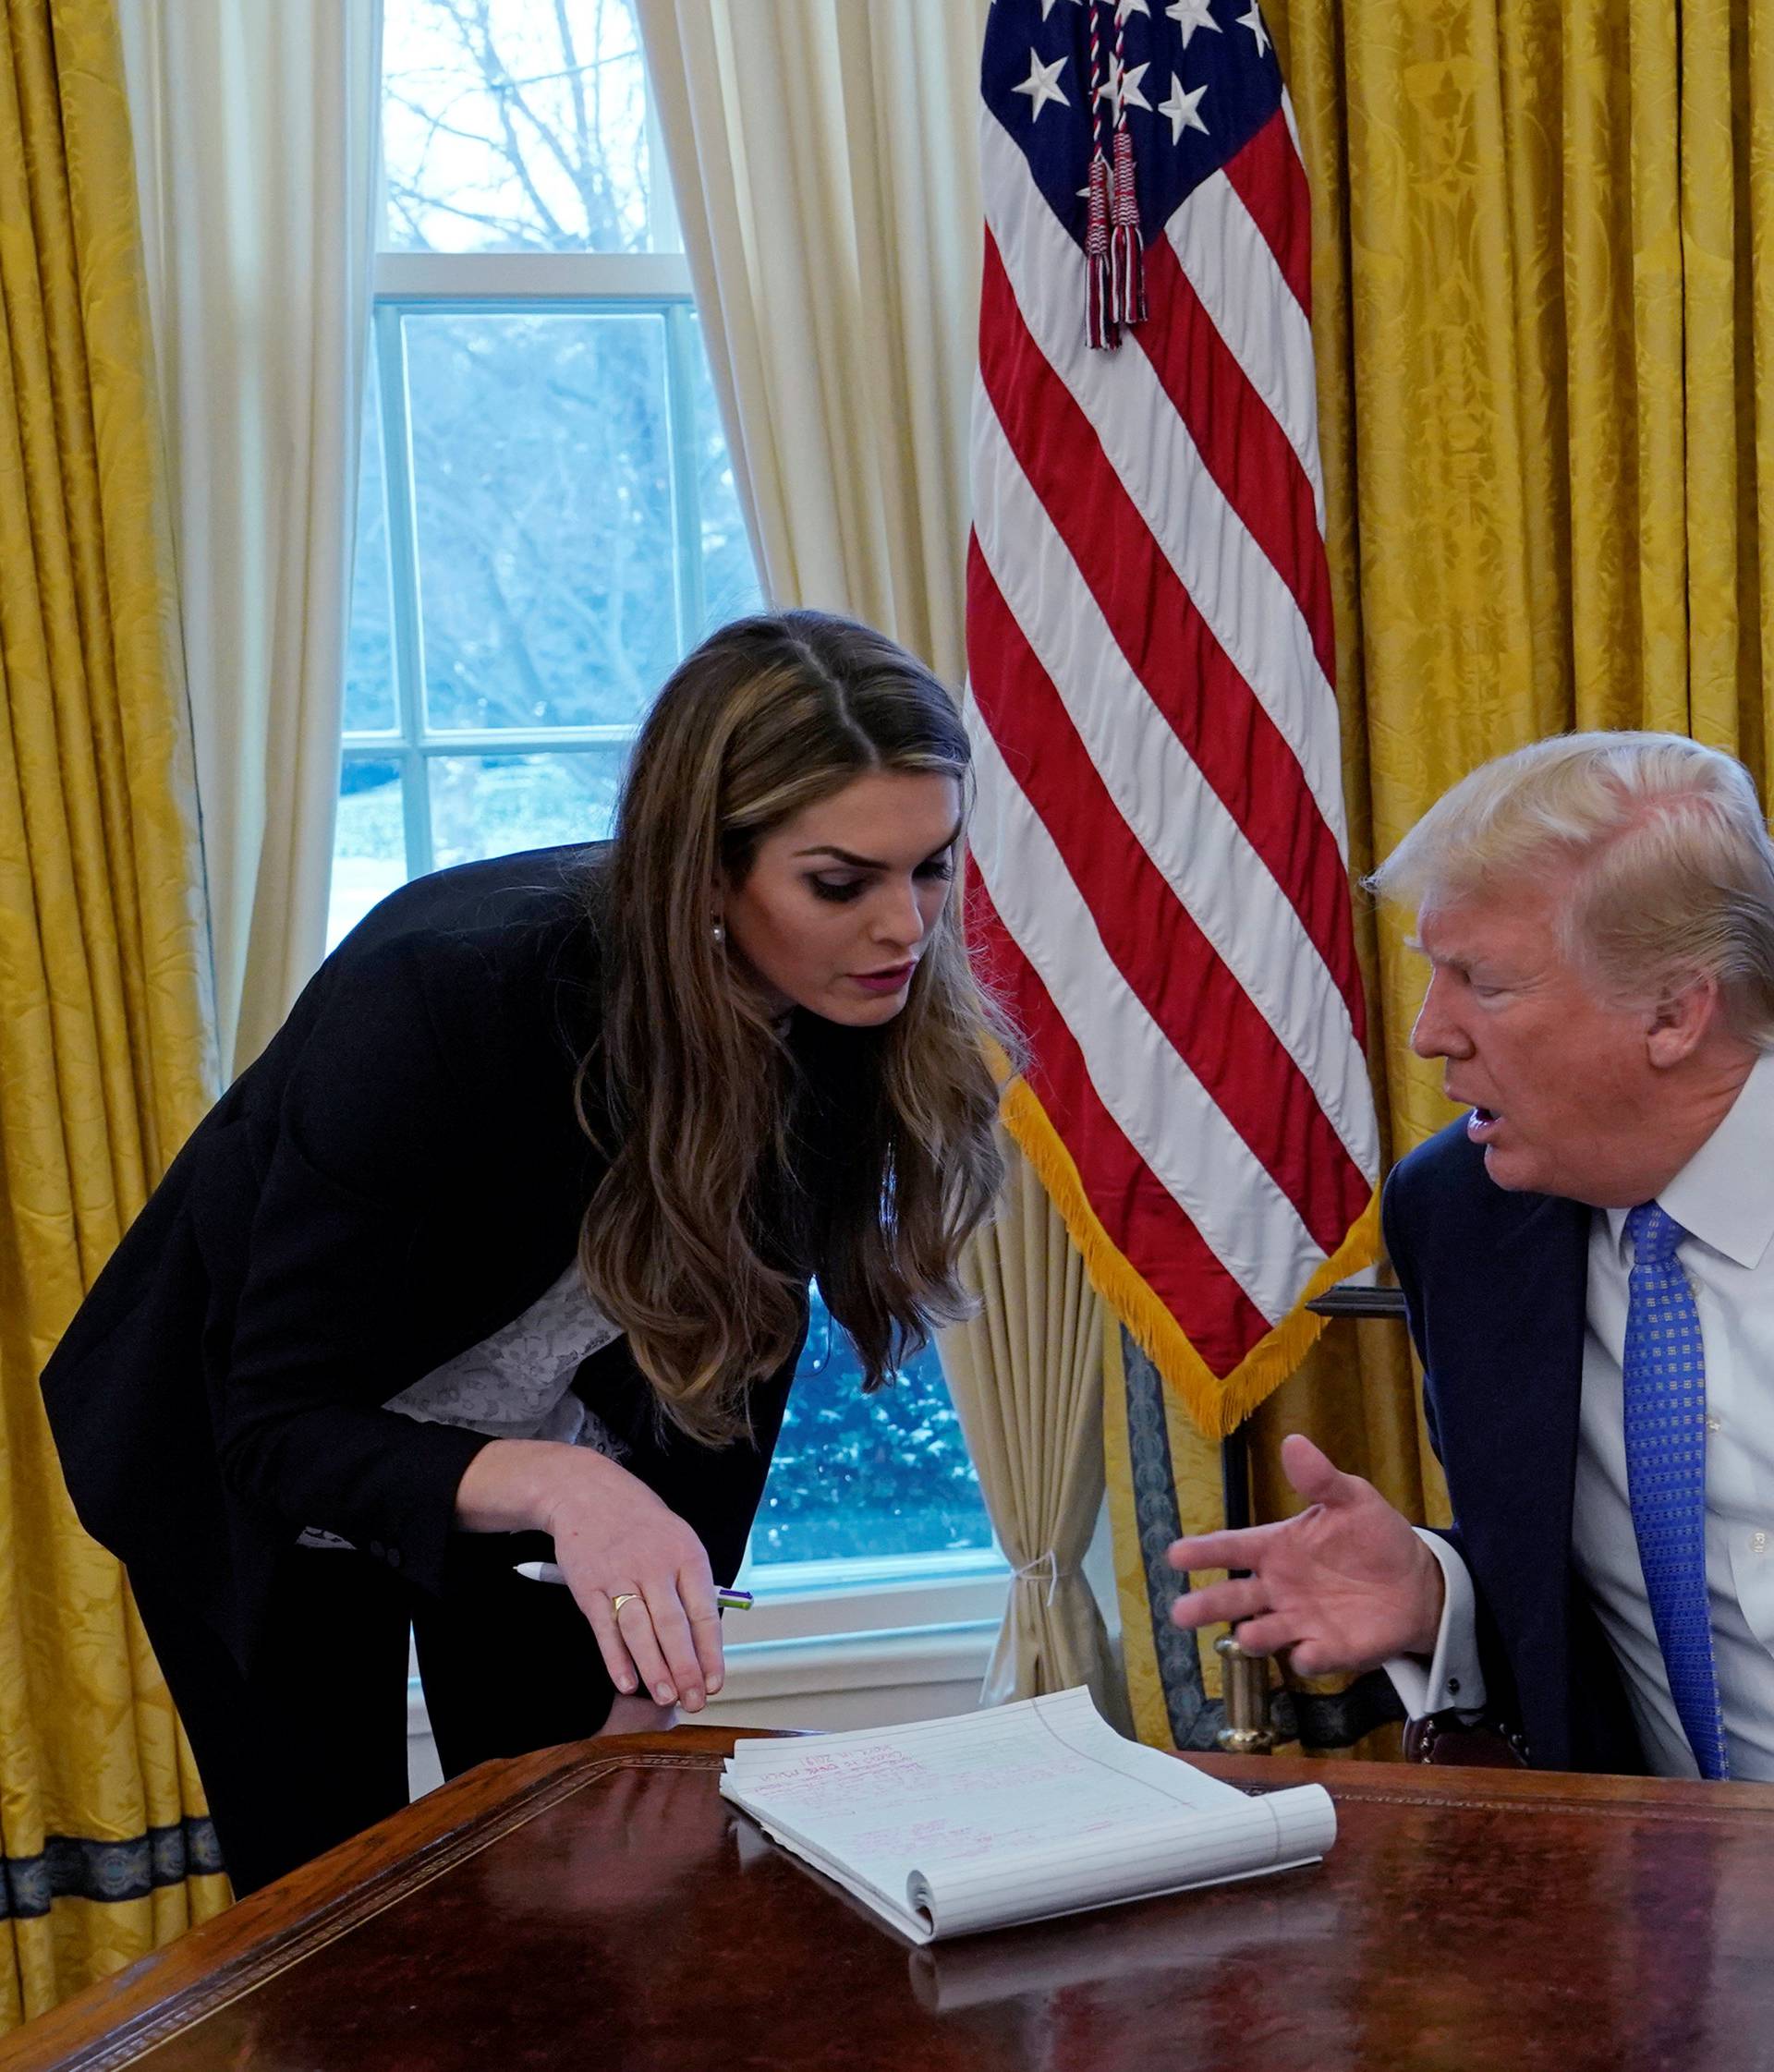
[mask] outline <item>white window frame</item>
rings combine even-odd
[[[417,527],[412,480],[404,322],[409,312],[507,315],[548,309],[575,312],[660,315],[663,319],[666,347],[666,398],[673,453],[674,596],[681,651],[701,627],[704,616],[699,488],[692,440],[677,433],[694,422],[692,334],[695,308],[687,260],[682,253],[450,253],[383,251],[377,255],[372,315],[372,373],[378,397],[388,550],[395,723],[386,729],[344,729],[340,739],[343,762],[394,763],[400,771],[405,862],[409,879],[435,868],[429,769],[441,757],[571,752],[628,745],[638,730],[631,724],[485,729],[435,729],[426,715]]]

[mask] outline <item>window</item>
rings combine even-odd
[[[706,363],[629,0],[386,0],[383,84],[384,226],[378,263],[330,921],[333,942],[407,878],[470,858],[605,835],[635,726],[671,666],[705,631],[761,601]],[[759,1588],[780,1596],[1003,1573],[934,1352],[919,1356],[898,1387],[864,1399],[853,1355],[816,1298],[813,1329],[750,1555]]]
[[[759,591],[711,387],[663,164],[651,130],[637,30],[628,0],[389,0],[385,20],[383,101],[385,210],[364,445],[330,936],[333,941],[405,878],[469,857],[605,834],[624,759],[640,712],[674,661],[709,627],[758,604]]]

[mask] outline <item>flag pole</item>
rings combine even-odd
[[[1225,1723],[1216,1737],[1217,1747],[1227,1753],[1271,1755],[1278,1740],[1270,1717],[1269,1658],[1246,1654],[1237,1644],[1234,1627],[1214,1643],[1221,1660]],[[1241,1530],[1252,1523],[1247,1420],[1240,1423],[1221,1443],[1224,1523],[1227,1530]]]

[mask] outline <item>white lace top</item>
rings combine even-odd
[[[388,1401],[385,1407],[418,1420],[464,1426],[496,1438],[542,1438],[586,1446],[614,1458],[620,1448],[601,1423],[570,1389],[580,1363],[621,1336],[620,1328],[604,1315],[586,1291],[576,1259],[538,1300],[508,1324],[435,1369]]]
[[[612,1459],[621,1459],[623,1447],[570,1387],[580,1363],[623,1335],[586,1291],[576,1259],[535,1303],[509,1323],[436,1368],[391,1400],[383,1406],[421,1422],[436,1422],[466,1427],[497,1438],[548,1439],[590,1448]],[[300,1543],[311,1546],[346,1546],[351,1543],[312,1526],[300,1535]]]

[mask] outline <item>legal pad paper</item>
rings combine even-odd
[[[740,1742],[725,1764],[720,1788],[780,1843],[831,1877],[917,1944],[1294,1867],[1318,1860],[1335,1838],[1335,1808],[1322,1786],[1306,1785],[1253,1798],[1168,1754],[1124,1740],[1100,1718],[1084,1687],[959,1717],[807,1739]]]

